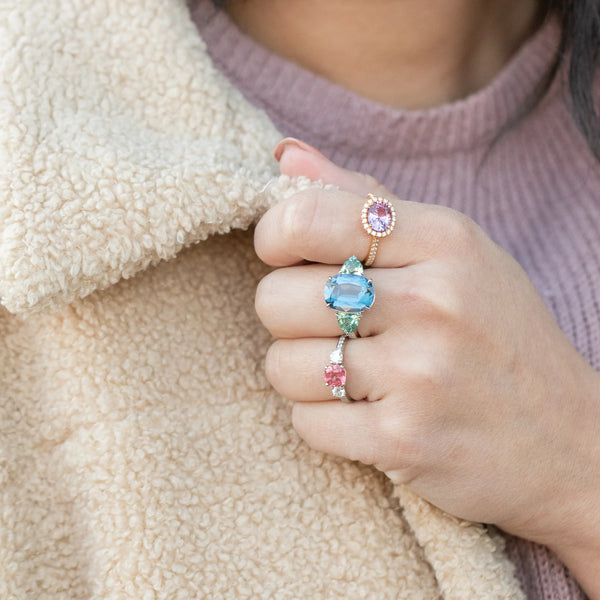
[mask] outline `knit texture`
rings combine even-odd
[[[374,469],[311,451],[291,427],[290,405],[266,383],[263,361],[271,339],[254,314],[254,287],[267,270],[253,254],[251,225],[273,203],[312,182],[279,177],[270,150],[281,135],[266,114],[248,102],[213,65],[183,0],[14,0],[0,5],[0,370],[0,598],[50,599],[335,598],[494,600],[523,598],[499,539],[483,527],[449,517],[404,489],[394,491],[389,481]]]
[[[402,111],[367,100],[266,51],[237,30],[224,13],[217,13],[209,1],[201,0],[192,13],[216,65],[254,105],[264,109],[282,133],[308,141],[341,166],[373,175],[399,196],[410,200],[443,204],[468,214],[525,268],[554,317],[582,355],[599,370],[600,361],[600,170],[569,115],[564,72],[560,72],[533,110],[523,111],[551,71],[559,38],[559,23],[550,20],[519,52],[487,88],[459,102],[425,111]],[[561,564],[547,549],[511,537],[507,547],[528,598],[554,600],[581,599],[582,593]]]

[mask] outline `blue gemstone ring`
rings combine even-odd
[[[340,269],[339,274],[329,278],[324,289],[324,296],[327,306],[336,311],[338,323],[345,335],[350,336],[358,326],[360,318],[362,312],[371,308],[375,298],[373,282],[363,275],[363,264],[354,256],[347,259]]]

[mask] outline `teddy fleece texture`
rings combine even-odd
[[[449,517],[371,468],[310,450],[292,430],[289,403],[270,388],[263,374],[263,359],[270,340],[253,313],[254,288],[266,270],[253,253],[251,226],[268,206],[309,183],[280,178],[270,152],[281,135],[265,114],[251,105],[214,67],[183,0],[15,0],[0,4],[0,519],[0,599],[344,598],[450,600],[523,598],[500,538],[485,528]]]

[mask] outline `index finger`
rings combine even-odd
[[[372,239],[365,230],[361,221],[361,211],[367,199],[351,192],[312,188],[300,192],[271,208],[258,223],[255,232],[255,249],[261,260],[274,267],[291,266],[306,261],[330,264],[341,264],[351,255],[357,256],[362,262],[367,257]],[[386,198],[394,206],[396,213],[396,225],[391,235],[380,239],[374,265],[380,267],[402,267],[422,261],[431,256],[439,244],[439,234],[434,231],[441,220],[445,220],[452,211],[442,207],[404,201],[390,195]]]

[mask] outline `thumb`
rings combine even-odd
[[[280,163],[280,173],[292,177],[305,176],[314,181],[321,180],[325,184],[333,184],[342,190],[364,196],[369,193],[380,196],[393,197],[391,193],[375,180],[372,176],[344,169],[336,165],[317,150],[308,144],[297,139],[288,137],[279,142],[274,151],[274,157]]]

